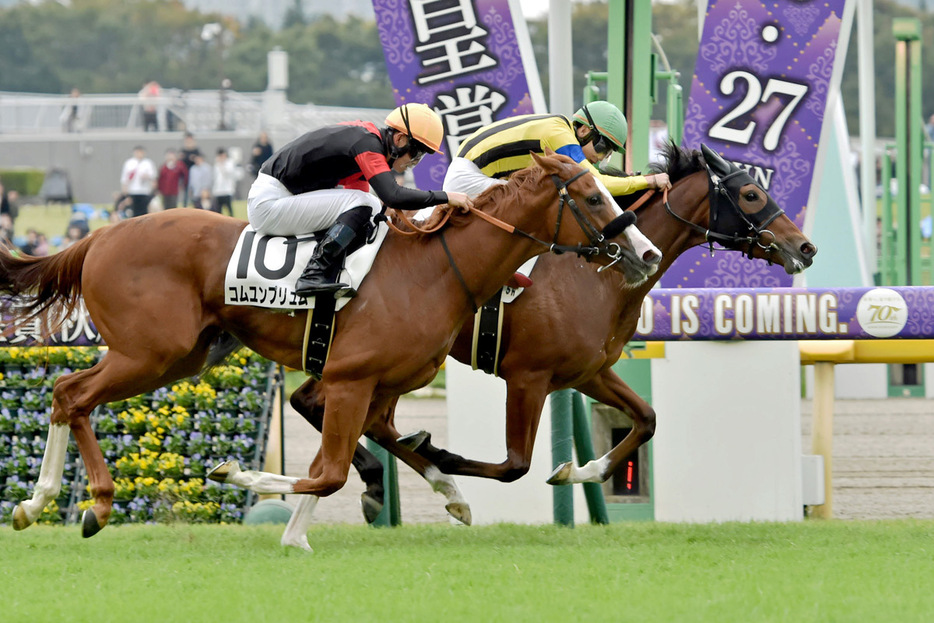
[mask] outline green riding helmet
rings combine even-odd
[[[573,116],[573,120],[593,129],[612,143],[616,150],[622,154],[625,150],[625,143],[628,131],[628,124],[622,112],[613,104],[607,101],[594,101],[581,107]]]

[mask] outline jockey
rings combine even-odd
[[[595,165],[606,159],[616,150],[624,154],[628,125],[621,111],[612,102],[596,101],[581,107],[570,120],[561,114],[523,115],[503,119],[481,128],[462,142],[447,172],[443,185],[445,191],[460,191],[475,195],[498,183],[503,183],[510,174],[534,164],[529,152],[544,153],[546,147],[560,154],[568,156],[588,170],[615,196],[630,194],[647,188],[664,189],[671,188],[667,173],[644,176],[617,177],[600,173]]]
[[[425,154],[437,152],[444,135],[441,118],[425,104],[406,104],[391,111],[385,121],[387,127],[378,128],[372,123],[357,121],[328,126],[307,133],[281,148],[263,164],[248,196],[248,220],[258,233],[274,235],[298,235],[327,230],[296,284],[295,292],[302,296],[347,291],[348,285],[332,281],[330,268],[342,259],[348,247],[356,240],[369,234],[371,217],[381,212],[381,202],[396,209],[414,210],[446,203],[459,208],[470,208],[472,200],[462,192],[423,191],[400,186],[394,177],[415,166]],[[371,185],[377,196],[369,193]]]

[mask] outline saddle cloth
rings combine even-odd
[[[228,262],[225,280],[225,304],[280,309],[314,309],[315,297],[302,297],[295,294],[294,286],[310,258],[317,243],[311,236],[278,236],[260,235],[249,224],[243,231]],[[364,245],[346,258],[339,280],[358,289],[371,267],[388,230],[386,223],[379,223],[374,242]],[[350,299],[342,298],[337,301],[336,309],[340,310]]]

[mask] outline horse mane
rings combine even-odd
[[[688,176],[706,169],[706,164],[700,151],[682,148],[669,139],[662,148],[661,153],[664,162],[650,164],[648,168],[650,174],[659,173],[667,173],[672,184]]]

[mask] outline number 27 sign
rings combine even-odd
[[[708,4],[685,120],[684,144],[697,149],[702,142],[749,172],[770,194],[796,225],[802,228],[816,162],[829,91],[838,87],[843,56],[838,50],[844,24],[844,0],[711,0]],[[739,267],[731,254],[717,254],[717,261],[698,257],[709,253],[696,250],[679,259],[662,280],[664,287],[771,287],[791,285],[791,280],[779,268],[766,266],[764,262]]]

